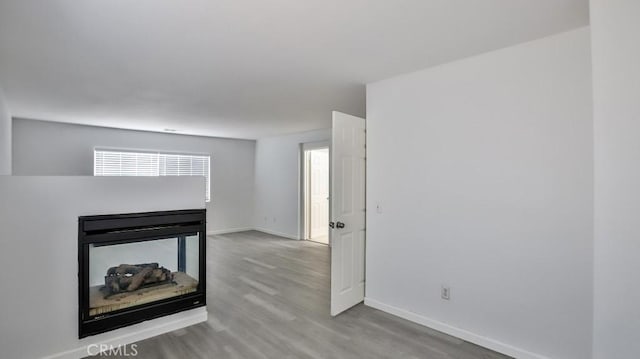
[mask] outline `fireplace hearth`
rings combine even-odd
[[[79,217],[79,264],[79,338],[86,337],[133,324],[205,305],[205,262],[206,214],[205,210],[172,211]]]

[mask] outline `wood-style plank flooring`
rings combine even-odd
[[[295,241],[254,231],[208,237],[207,280],[208,322],[162,335],[137,343],[138,358],[188,359],[193,358],[236,359],[267,358],[271,359],[294,358],[418,358],[436,359],[508,358],[491,351],[368,307],[361,304],[334,318],[329,315],[330,279],[330,255],[328,246],[306,241]]]

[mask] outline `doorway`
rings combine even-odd
[[[304,238],[308,240],[329,245],[329,235],[328,231],[329,217],[329,148],[327,144],[303,144],[303,150],[304,158],[303,162],[304,192]]]

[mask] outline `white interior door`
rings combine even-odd
[[[365,183],[365,119],[333,111],[333,119],[331,152],[331,225],[330,233],[331,249],[331,315],[334,316],[363,301],[365,290]]]
[[[310,150],[310,176],[309,174],[310,181],[309,185],[310,195],[310,220],[311,224],[310,233],[310,239],[316,241],[323,243],[328,244],[328,237],[329,207],[328,203],[329,191],[329,148]]]

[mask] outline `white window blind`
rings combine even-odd
[[[210,156],[177,154],[154,152],[130,151],[100,150],[96,149],[94,152],[94,176],[204,176],[206,185],[205,191],[206,201],[210,202]]]

